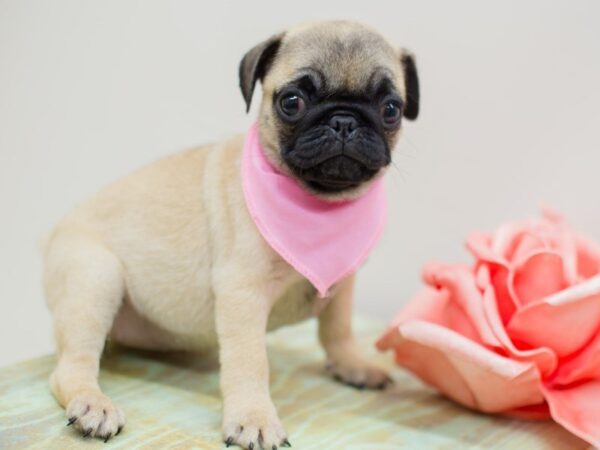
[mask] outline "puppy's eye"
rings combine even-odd
[[[382,105],[380,112],[381,116],[383,120],[386,125],[390,126],[394,125],[398,123],[401,117],[401,109],[400,105],[396,102],[392,101],[389,101]]]
[[[295,117],[299,115],[304,111],[306,106],[305,102],[303,98],[296,94],[290,94],[281,98],[280,102],[280,106],[283,113],[291,118]]]

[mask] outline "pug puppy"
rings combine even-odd
[[[174,154],[137,171],[111,185],[68,215],[55,229],[44,248],[44,291],[53,317],[58,350],[58,363],[50,378],[51,391],[66,411],[67,421],[84,434],[107,440],[120,432],[126,421],[123,411],[101,392],[98,382],[99,361],[107,338],[131,347],[158,350],[199,350],[218,347],[221,367],[220,379],[223,401],[223,439],[227,445],[236,444],[246,449],[273,449],[290,443],[269,394],[269,370],[265,342],[266,331],[318,315],[319,337],[326,354],[328,371],[337,379],[360,388],[383,388],[390,380],[386,373],[363,359],[352,336],[351,315],[354,275],[337,284],[325,299],[317,299],[316,290],[266,243],[254,224],[244,203],[240,170],[243,135],[224,142]],[[413,57],[367,27],[351,22],[335,21],[300,26],[258,44],[243,57],[239,71],[241,90],[248,110],[257,80],[262,82],[263,94],[258,121],[260,137],[266,156],[277,169],[295,179],[310,193],[328,201],[356,198],[385,173],[401,129],[402,118],[416,119],[419,109],[419,86]],[[330,155],[341,141],[354,156]]]

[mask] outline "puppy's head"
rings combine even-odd
[[[240,85],[248,110],[256,82],[260,80],[264,89],[259,121],[259,127],[267,158],[281,171],[297,178],[304,187],[317,196],[331,200],[348,199],[360,195],[385,169],[391,162],[391,152],[399,135],[403,118],[416,119],[419,109],[419,89],[416,68],[412,56],[404,50],[396,49],[377,33],[359,24],[348,22],[325,22],[302,26],[272,37],[254,47],[245,55],[240,64]]]

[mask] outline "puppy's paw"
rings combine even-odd
[[[287,435],[278,417],[273,404],[266,407],[236,407],[226,408],[226,413],[224,417],[223,424],[224,441],[227,447],[231,445],[238,445],[244,449],[253,450],[265,449],[266,450],[275,450],[281,447],[291,447]]]
[[[66,409],[67,425],[71,425],[78,429],[82,433],[84,437],[98,437],[102,439],[106,442],[112,437],[119,434],[126,421],[124,412],[119,408],[106,396],[99,392],[86,392],[76,395],[69,403]]]
[[[394,382],[387,373],[376,366],[369,364],[361,360],[357,359],[355,360],[333,361],[328,362],[326,366],[327,372],[331,374],[336,380],[359,389],[383,389]]]

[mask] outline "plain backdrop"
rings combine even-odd
[[[360,275],[356,302],[358,311],[388,321],[420,286],[420,269],[427,260],[470,261],[462,242],[471,230],[490,230],[504,220],[536,215],[541,201],[563,211],[575,226],[600,239],[600,212],[597,196],[600,191],[600,3],[596,1],[381,1],[228,2],[125,0],[0,0],[0,365],[53,351],[51,324],[41,291],[41,262],[37,247],[39,239],[72,207],[109,182],[165,154],[247,130],[257,107],[246,116],[237,81],[237,66],[244,52],[261,40],[300,21],[330,18],[358,19],[375,27],[397,44],[416,53],[422,88],[422,114],[416,123],[405,122],[404,138],[398,146],[388,181],[390,216],[386,234]]]

